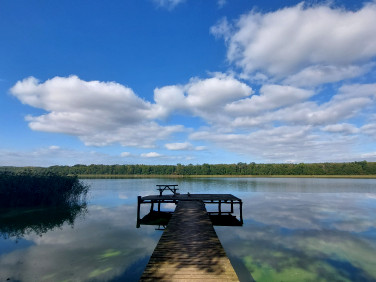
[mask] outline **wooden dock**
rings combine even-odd
[[[177,203],[177,207],[161,237],[159,242],[152,255],[140,281],[152,281],[156,280],[165,281],[239,281],[237,276],[216,234],[205,207],[204,201],[214,202],[216,201],[220,203],[226,199],[231,202],[237,199],[220,196],[215,200],[213,195],[205,197],[198,197],[188,194],[184,196],[175,195],[164,195],[143,197],[143,201],[156,201],[160,204],[163,196],[163,202],[169,202],[170,200]]]
[[[183,194],[179,194],[177,193],[164,195],[160,194],[161,195],[153,195],[141,197],[141,196],[138,197],[137,220],[137,227],[139,227],[140,219],[140,210],[141,204],[150,204],[150,211],[153,212],[155,205],[158,212],[161,211],[161,204],[168,203],[174,203],[176,204],[180,201],[201,201],[205,204],[213,204],[218,206],[218,212],[207,212],[211,215],[229,215],[234,213],[234,206],[239,205],[239,220],[241,226],[243,224],[242,207],[242,200],[230,194],[189,194],[191,193]],[[229,206],[229,210],[225,211],[224,206]]]

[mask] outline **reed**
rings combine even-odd
[[[15,238],[20,238],[33,233],[41,237],[45,233],[56,228],[61,228],[65,223],[73,227],[75,219],[79,216],[84,216],[87,212],[87,208],[86,204],[76,204],[68,206],[48,207],[28,207],[6,208],[0,208],[0,236],[6,239],[14,237]]]
[[[17,172],[17,173],[6,171],[0,172],[0,207],[24,207],[47,206],[70,206],[82,202],[87,194],[88,186],[82,184],[79,180],[77,176],[71,176],[63,175],[47,171],[43,172],[35,172],[28,170]]]

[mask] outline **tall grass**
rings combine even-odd
[[[24,207],[47,206],[69,206],[77,204],[84,199],[88,191],[88,187],[80,182],[76,176],[69,176],[53,173],[48,171],[42,172],[35,172],[26,170],[24,171],[15,173],[6,171],[0,172],[0,207]]]

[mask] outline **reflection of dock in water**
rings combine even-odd
[[[137,226],[145,224],[152,224],[162,226],[167,226],[144,271],[140,281],[164,280],[166,281],[187,280],[238,281],[236,274],[213,228],[213,224],[218,225],[242,226],[242,201],[238,198],[229,194],[176,194],[176,184],[172,195],[164,195],[160,189],[160,195],[142,197],[138,197],[138,205]],[[161,212],[161,205],[165,203],[173,203],[177,205],[174,212]],[[150,213],[140,220],[140,204],[150,204]],[[217,212],[207,212],[204,204],[215,204],[219,207]],[[240,215],[240,221],[234,215],[234,205],[239,205]],[[226,204],[229,211],[223,211]],[[157,210],[153,211],[155,206]]]

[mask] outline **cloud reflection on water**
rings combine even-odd
[[[160,233],[156,233],[153,229],[145,227],[141,230],[135,228],[135,218],[134,207],[124,205],[112,208],[104,208],[100,206],[92,206],[85,219],[79,219],[74,228],[66,225],[57,230],[52,230],[41,236],[34,234],[25,235],[24,239],[33,242],[32,246],[15,250],[0,256],[0,280],[10,279],[23,281],[91,281],[95,280],[106,281],[120,277],[132,266],[132,271],[127,273],[127,281],[138,280],[148,259],[156,245]]]
[[[178,183],[182,193],[231,193],[243,200],[243,216],[245,223],[243,227],[216,227],[217,234],[244,281],[249,278],[249,272],[258,281],[376,281],[376,227],[376,199],[375,180],[308,179],[178,179]],[[137,195],[156,194],[155,185],[167,182],[162,179],[125,179],[123,180],[87,180],[92,186],[89,200],[88,213],[85,217],[76,219],[73,228],[67,224],[49,231],[41,236],[30,234],[22,238],[16,248],[9,247],[11,239],[0,241],[0,281],[9,278],[25,281],[125,281],[138,280],[161,234],[151,226],[146,226],[136,229]],[[141,210],[142,216],[149,211],[146,205]],[[355,191],[359,184],[359,194]]]
[[[376,245],[374,241],[362,236],[362,232],[375,232],[374,225],[376,221],[376,200],[368,194],[357,194],[349,193],[345,194],[297,193],[256,193],[242,199],[245,203],[243,213],[245,223],[242,228],[231,229],[231,234],[227,228],[215,228],[227,252],[232,256],[241,257],[244,263],[256,281],[376,281]]]

